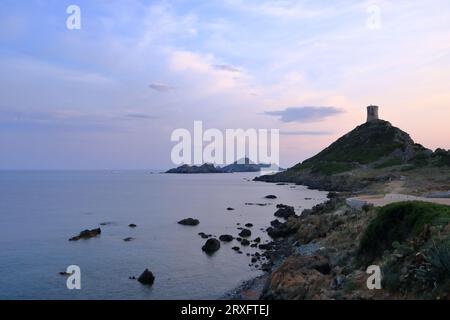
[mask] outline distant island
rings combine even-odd
[[[223,167],[215,166],[212,164],[204,164],[199,166],[193,165],[182,165],[176,168],[171,169],[165,172],[168,173],[183,174],[216,173],[254,172],[259,172],[263,169],[271,170],[275,168],[275,171],[281,171],[282,169],[275,165],[267,164],[258,164],[253,162],[247,157],[230,164]]]
[[[190,174],[211,173],[222,173],[222,172],[219,167],[216,167],[212,164],[205,164],[198,166],[182,165],[176,168],[171,169],[165,172],[165,173],[174,174]]]

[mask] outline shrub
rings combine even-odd
[[[385,267],[382,270],[382,288],[384,288],[391,292],[397,292],[399,289],[401,285],[400,278],[400,272],[391,266],[390,265]]]
[[[400,159],[389,159],[384,162],[374,165],[374,168],[377,169],[387,168],[389,167],[398,166],[403,164],[403,161]]]
[[[450,241],[447,240],[437,244],[434,243],[433,246],[430,250],[428,257],[427,257],[432,266],[433,273],[437,280],[440,281],[450,278]]]
[[[311,170],[312,173],[320,173],[326,175],[330,175],[337,174],[351,170],[355,167],[354,165],[350,163],[338,162],[323,162],[315,164],[314,165]]]
[[[358,256],[367,262],[369,262],[381,256],[383,251],[392,249],[392,242],[397,241],[400,243],[413,236],[417,236],[424,228],[428,224],[432,224],[435,220],[450,217],[450,207],[448,206],[416,201],[409,201],[390,204],[379,209],[376,217],[369,224],[361,239],[358,251]]]

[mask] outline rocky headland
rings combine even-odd
[[[316,155],[280,173],[255,178],[256,181],[283,183],[289,182],[308,186],[314,189],[333,191],[382,193],[387,182],[404,181],[404,187],[413,194],[421,194],[431,190],[448,191],[450,178],[450,152],[443,149],[432,151],[413,141],[410,135],[385,120],[375,120],[360,125],[336,141]]]
[[[368,122],[359,126],[316,155],[280,173],[258,177],[254,180],[278,183],[295,183],[330,192],[328,201],[298,215],[289,206],[278,205],[275,215],[285,221],[273,220],[267,231],[274,241],[259,246],[267,262],[260,267],[266,274],[244,284],[226,298],[243,299],[379,299],[450,299],[450,205],[450,174],[450,151],[439,149],[432,151],[414,142],[408,134],[386,121],[370,117]],[[378,266],[381,271],[381,289],[369,289],[367,282],[370,275],[367,271],[369,266]]]

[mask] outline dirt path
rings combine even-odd
[[[392,203],[404,201],[421,201],[434,203],[448,205],[450,206],[450,198],[433,198],[419,197],[410,195],[394,193],[390,193],[383,196],[373,196],[369,195],[365,196],[363,195],[358,197],[352,198],[357,200],[364,201],[367,203],[372,204],[376,206],[383,206]]]

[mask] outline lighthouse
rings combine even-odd
[[[367,107],[367,122],[370,122],[375,121],[379,119],[378,113],[379,107],[374,105],[371,105]]]

